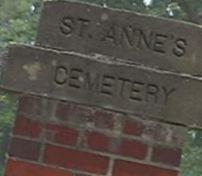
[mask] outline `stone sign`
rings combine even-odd
[[[201,75],[202,71],[202,66],[201,62],[202,54],[201,50],[202,40],[202,31],[199,26],[191,24],[147,16],[124,11],[108,9],[90,5],[72,2],[45,2],[40,22],[37,40],[36,44],[41,46],[89,54],[100,54],[122,59],[128,62],[132,62],[143,65],[176,72],[181,72],[194,75]]]
[[[177,75],[169,72],[146,68],[142,66],[133,66],[105,59],[104,61],[98,57],[84,57],[79,54],[74,54],[67,52],[61,52],[37,47],[19,46],[10,46],[8,61],[5,72],[2,77],[2,86],[7,89],[16,91],[58,99],[70,101],[78,103],[96,106],[121,112],[131,113],[137,115],[148,118],[158,119],[164,121],[188,125],[202,125],[202,112],[201,108],[202,100],[202,86],[202,82],[197,78]]]

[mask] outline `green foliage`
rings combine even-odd
[[[8,44],[12,42],[18,42],[32,44],[35,40],[42,0],[0,0],[0,52],[3,52]],[[151,4],[146,5],[143,0],[76,0],[78,1],[87,2],[110,7],[130,10],[136,12],[143,13],[151,15],[188,21],[195,23],[202,24],[202,0],[153,0]],[[181,168],[183,176],[198,176],[202,175],[202,170],[201,166],[202,160],[202,148],[200,147],[202,143],[202,134],[195,131],[191,131],[188,135],[186,144],[184,148],[183,160]],[[12,126],[14,120],[15,102],[12,97],[5,93],[1,93],[0,96],[0,175],[2,175],[2,166],[4,163],[6,149],[8,142],[9,136]]]
[[[37,29],[37,25],[39,18],[39,14],[40,10],[41,2],[40,0],[0,0],[0,52],[3,52],[5,48],[9,43],[14,42],[28,43],[31,44],[35,39]],[[3,166],[5,159],[5,155],[7,147],[9,136],[12,126],[14,119],[15,101],[7,93],[2,93],[0,96],[0,175],[2,175],[3,170]]]
[[[40,0],[14,0],[16,1],[10,0],[1,0],[0,7],[0,51],[1,51],[11,42],[32,43],[35,39],[37,25],[39,17]]]
[[[198,134],[200,134],[200,131],[199,133],[196,131],[192,130],[193,131],[189,131],[186,142],[187,141],[184,147],[184,151],[183,154],[181,167],[182,175],[185,176],[201,176],[202,174],[202,170],[201,166],[202,160],[202,147],[197,145],[195,145],[195,141],[197,133]],[[201,138],[200,141],[201,142],[202,142]]]
[[[2,167],[4,163],[5,159],[5,150],[6,152],[9,136],[9,134],[11,130],[14,119],[15,103],[14,99],[6,93],[2,92],[0,95],[0,131],[0,176],[3,169],[2,168]]]
[[[124,9],[131,10],[131,11],[143,13],[151,15],[164,17],[176,19],[180,20],[189,21],[195,23],[202,24],[202,0],[152,0],[152,2],[150,5],[146,5],[143,0],[80,0],[80,1],[103,5],[110,7]]]

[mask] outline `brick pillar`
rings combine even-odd
[[[88,106],[36,97],[26,96],[22,95],[19,99],[18,111],[15,124],[12,135],[6,169],[5,176],[177,176],[179,171],[179,167],[181,156],[181,149],[186,132],[186,128],[179,126],[146,120],[142,120],[142,118]]]

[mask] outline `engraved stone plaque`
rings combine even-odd
[[[100,107],[117,111],[141,116],[143,118],[150,118],[179,124],[192,125],[202,125],[202,91],[202,83],[200,79],[194,77],[178,75],[170,72],[156,70],[141,66],[129,65],[118,62],[114,62],[107,58],[103,62],[103,58],[86,56],[79,54],[74,54],[67,52],[61,52],[48,49],[38,47],[18,46],[12,45],[9,50],[8,58],[5,69],[3,73],[1,87],[14,91],[53,98],[88,105]]]
[[[36,45],[52,48],[56,48],[61,50],[65,50],[95,55],[100,54],[122,59],[126,62],[132,62],[155,68],[177,72],[182,72],[187,74],[198,75],[200,76],[202,72],[202,66],[201,62],[202,54],[201,48],[202,42],[202,29],[196,25],[148,16],[125,11],[109,9],[80,3],[70,2],[62,2],[45,2],[39,27]]]

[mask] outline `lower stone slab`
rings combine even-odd
[[[62,52],[36,47],[31,47],[18,45],[14,45],[10,47],[5,70],[2,75],[2,80],[1,87],[9,90],[36,95],[94,106],[96,106],[121,112],[130,113],[141,116],[145,118],[157,119],[163,121],[192,126],[195,125],[202,126],[202,111],[201,107],[202,101],[202,82],[197,78],[183,75],[179,75],[169,72],[165,72],[148,68],[142,66],[128,65],[103,58],[97,57],[93,57],[76,53]]]

